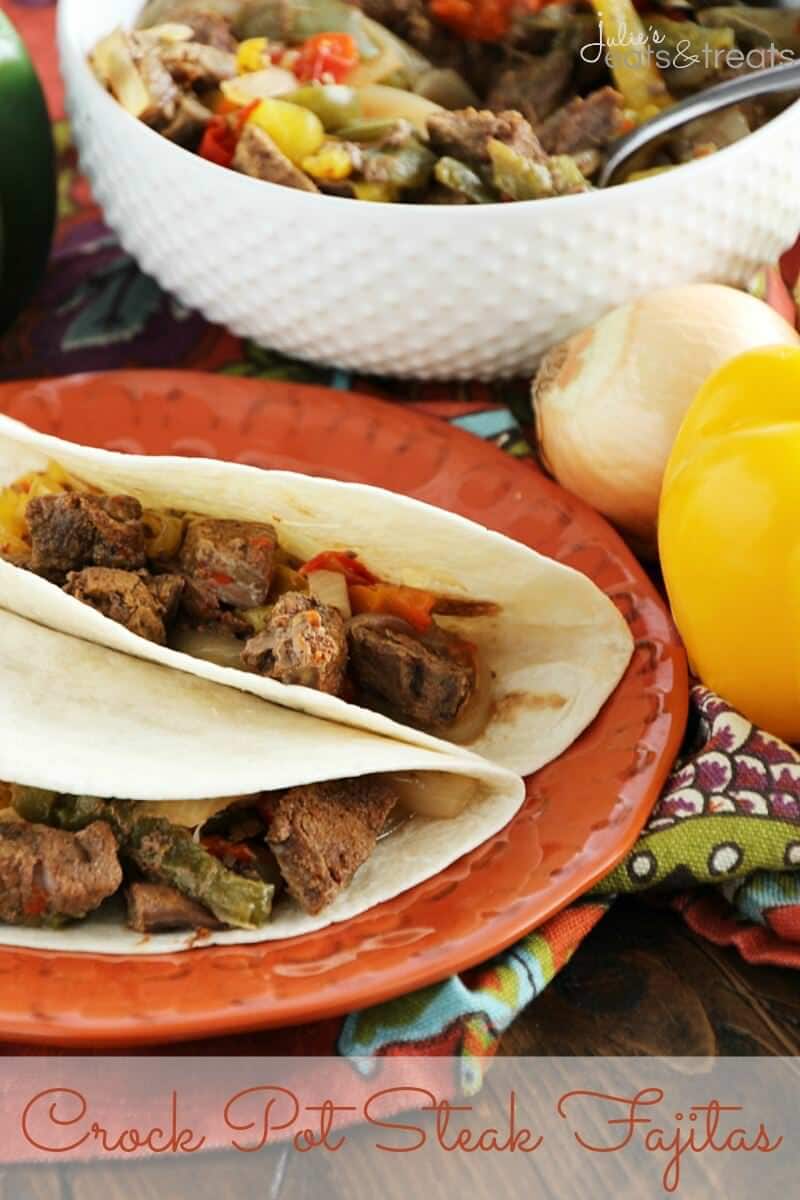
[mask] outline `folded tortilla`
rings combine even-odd
[[[434,751],[310,717],[185,673],[144,662],[44,628],[0,610],[0,780],[76,795],[158,802],[214,799],[375,773],[434,771],[471,777],[480,785],[475,798],[459,817],[449,820],[412,817],[382,839],[347,887],[319,915],[309,916],[285,893],[276,900],[271,921],[257,930],[232,930],[199,936],[193,931],[142,935],[127,928],[121,904],[116,898],[86,919],[55,931],[0,924],[0,945],[127,955],[174,952],[199,945],[249,943],[296,936],[348,919],[431,877],[505,827],[524,800],[524,785],[512,774],[459,750]]]
[[[520,774],[529,774],[561,754],[591,722],[619,682],[630,660],[634,642],[627,624],[612,602],[585,576],[510,539],[449,512],[376,488],[214,460],[130,455],[78,446],[38,432],[0,415],[0,487],[29,472],[45,470],[51,460],[104,491],[132,494],[148,509],[174,509],[213,517],[272,523],[282,546],[303,562],[333,547],[355,551],[374,573],[387,581],[499,605],[497,613],[461,622],[493,672],[494,703],[488,726],[469,749]],[[441,740],[331,695],[200,660],[140,638],[40,577],[0,559],[0,606],[57,630],[258,696],[282,706],[441,752]]]

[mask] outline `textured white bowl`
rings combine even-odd
[[[657,177],[603,192],[542,201],[477,207],[369,204],[286,189],[223,170],[179,148],[128,115],[97,83],[85,61],[96,40],[119,24],[131,25],[143,0],[59,0],[59,40],[70,113],[83,164],[110,225],[143,268],[184,303],[239,334],[294,356],[359,371],[427,378],[485,378],[529,374],[547,346],[591,322],[613,306],[653,288],[697,280],[743,284],[758,263],[773,259],[792,242],[800,226],[800,101],[754,134],[718,154]]]

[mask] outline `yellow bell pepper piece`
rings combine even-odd
[[[650,49],[644,25],[631,0],[590,0],[601,26],[602,38],[614,81],[627,108],[632,110],[638,123],[648,119],[673,102]]]
[[[28,497],[7,489],[0,492],[0,543],[7,537],[22,538],[27,531],[27,525],[24,515]]]
[[[253,111],[248,120],[267,133],[283,153],[293,162],[298,165],[319,150],[325,140],[325,130],[318,116],[309,109],[278,99],[264,99]]]
[[[267,37],[253,37],[242,41],[239,45],[237,53],[237,69],[239,74],[253,73],[262,70],[266,64],[266,54],[269,43]]]
[[[388,182],[378,182],[362,181],[353,184],[353,190],[357,199],[366,201],[386,203],[396,200],[396,189]]]
[[[703,385],[690,407],[675,442],[664,477],[659,514],[659,545],[663,572],[673,613],[693,666],[700,679],[761,727],[791,742],[800,741],[800,349],[775,347],[748,352],[728,362]]]
[[[351,155],[342,143],[328,142],[317,153],[304,159],[301,165],[303,170],[315,179],[323,181],[339,181],[348,178],[352,172],[353,166]]]

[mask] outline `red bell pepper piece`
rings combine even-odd
[[[343,82],[351,70],[358,64],[360,56],[357,43],[351,34],[344,33],[324,32],[312,36],[305,41],[292,67],[298,79],[305,82],[331,80],[337,83]]]
[[[386,583],[376,583],[369,585],[353,585],[349,587],[349,596],[354,613],[380,613],[395,616],[406,621],[418,632],[425,632],[431,626],[433,611],[438,598],[435,594],[416,588]]]
[[[208,835],[201,838],[201,844],[213,856],[223,861],[227,860],[245,864],[251,864],[256,861],[256,856],[253,850],[244,843],[236,843],[217,835]]]
[[[307,575],[316,571],[333,571],[345,575],[348,585],[359,584],[372,584],[377,582],[377,577],[369,571],[353,552],[332,550],[321,552],[306,563],[300,569],[300,573]]]
[[[241,133],[247,120],[260,102],[256,100],[235,114],[219,115],[213,117],[206,129],[199,148],[199,155],[226,168],[231,167]]]
[[[565,0],[431,0],[430,11],[439,21],[463,37],[470,40],[494,42],[501,41],[509,31],[515,10],[524,17],[525,12],[536,13],[549,4]]]

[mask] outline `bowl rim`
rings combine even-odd
[[[574,210],[593,203],[595,207],[615,205],[621,195],[628,196],[635,187],[637,198],[667,185],[700,183],[704,175],[714,173],[718,159],[729,165],[735,154],[743,158],[776,129],[787,123],[792,116],[800,118],[800,96],[780,113],[741,139],[715,152],[656,175],[608,188],[591,190],[581,193],[526,201],[498,202],[481,205],[439,205],[427,203],[370,204],[371,216],[379,221],[383,213],[404,214],[399,220],[415,221],[414,213],[428,220],[486,222],[496,217],[498,212],[530,213],[533,208],[543,217],[554,212],[554,205],[563,213],[569,203]],[[88,57],[79,46],[70,20],[71,16],[85,0],[58,0],[58,44],[62,60],[69,54],[100,98],[99,103],[108,105],[108,113],[116,111],[146,135],[157,140],[165,152],[188,156],[198,171],[217,177],[224,168],[171,141],[132,115],[103,87],[90,68]],[[257,190],[263,196],[291,193],[292,203],[316,207],[322,201],[328,211],[342,210],[363,209],[348,198],[308,192],[248,176],[240,172],[226,171],[224,175],[238,179],[234,186]],[[69,74],[61,68],[67,87],[67,98],[72,103],[72,84]]]

